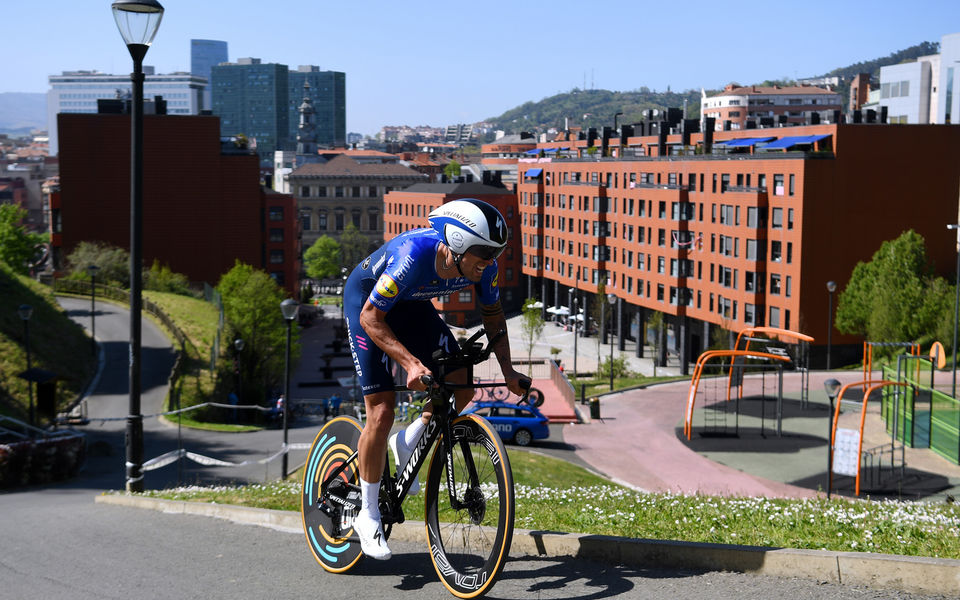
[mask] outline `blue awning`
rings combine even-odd
[[[540,152],[540,149],[535,148],[533,149],[528,150],[524,153],[529,154],[536,154]]]
[[[759,143],[775,139],[774,137],[762,137],[758,138],[740,138],[718,142],[714,145],[722,145],[726,147],[749,147]]]
[[[556,148],[549,148],[544,150],[545,153],[551,153],[556,152],[560,149]]]
[[[543,170],[542,168],[537,168],[535,169],[529,169],[525,172],[525,176],[528,177],[539,177]]]
[[[798,136],[787,136],[763,146],[763,149],[786,149],[796,145],[807,144],[811,144],[825,138],[830,137],[831,134],[824,134],[820,135]]]

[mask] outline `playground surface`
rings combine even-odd
[[[662,384],[601,397],[600,417],[587,425],[569,425],[564,428],[564,439],[586,463],[617,481],[647,491],[731,496],[810,497],[827,492],[827,444],[829,401],[822,382],[833,377],[845,384],[862,380],[860,371],[810,372],[808,401],[801,407],[800,396],[801,379],[799,373],[785,373],[781,428],[779,436],[775,417],[776,391],[771,392],[769,375],[766,406],[756,399],[742,401],[735,429],[729,436],[703,436],[706,406],[695,406],[692,438],[688,441],[683,434],[683,420],[690,384],[686,381]],[[860,497],[941,500],[960,495],[960,467],[928,449],[904,448],[904,473],[897,469],[862,477]],[[872,400],[865,421],[863,449],[891,442]],[[854,496],[854,478],[834,475],[834,494]],[[858,427],[860,412],[845,404],[839,427]]]

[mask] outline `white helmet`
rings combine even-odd
[[[448,202],[431,212],[428,217],[431,227],[438,232],[442,241],[457,255],[461,255],[469,251],[486,261],[498,257],[505,249],[508,239],[507,227],[502,215],[495,207],[481,200],[469,198]]]

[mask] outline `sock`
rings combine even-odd
[[[404,444],[409,450],[413,445],[419,438],[425,428],[425,425],[419,415],[405,430],[402,440]]]
[[[380,522],[381,518],[379,508],[379,495],[380,481],[371,483],[359,478],[362,496],[361,501],[361,513],[365,514],[369,517]]]

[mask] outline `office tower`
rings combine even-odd
[[[291,136],[290,127],[288,69],[286,65],[273,63],[263,64],[258,58],[241,58],[235,63],[227,63],[213,66],[211,70],[212,113],[220,117],[221,136],[244,135],[255,146],[263,167],[272,166],[274,151],[294,148],[295,133]],[[302,80],[297,97],[297,105],[302,99]]]
[[[288,79],[289,88],[288,97],[289,102],[288,119],[290,140],[296,141],[299,118],[299,109],[304,97],[304,84],[309,84],[309,97],[315,114],[316,134],[316,142],[321,147],[342,147],[346,144],[345,117],[345,73],[334,71],[321,71],[318,66],[306,65],[290,71]]]
[[[208,81],[208,85],[204,92],[202,109],[210,109],[212,101],[210,87],[211,70],[213,66],[228,62],[228,46],[226,41],[198,39],[191,39],[191,73],[196,76],[202,77]]]

